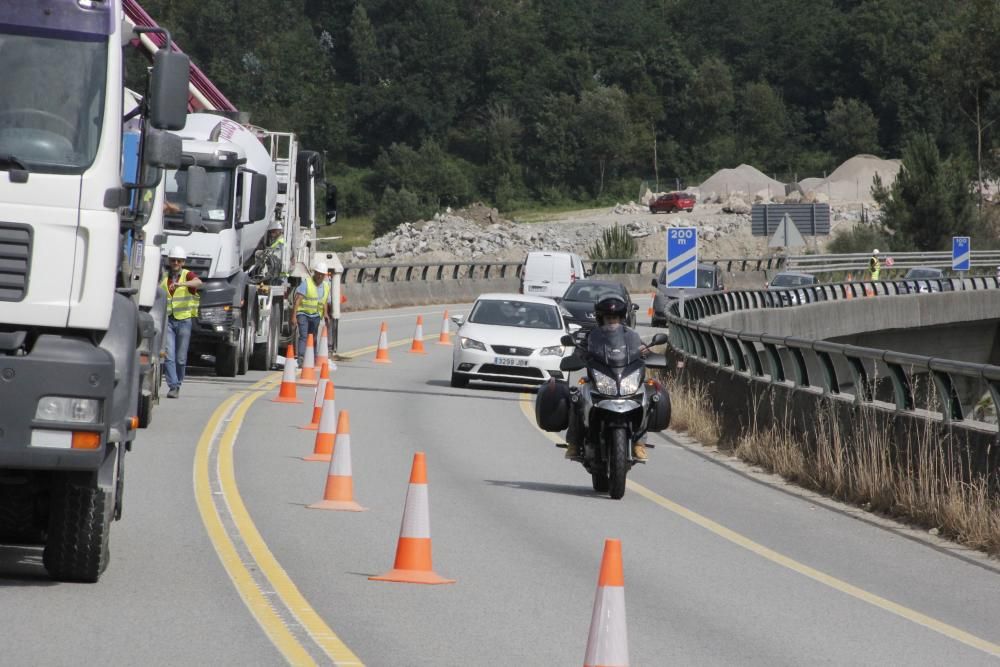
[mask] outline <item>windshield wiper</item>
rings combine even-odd
[[[23,171],[29,171],[25,163],[12,154],[6,153],[0,153],[0,164],[3,164],[14,167]]]

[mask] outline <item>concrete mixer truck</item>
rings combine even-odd
[[[157,263],[146,261],[162,239],[151,221],[163,169],[180,164],[181,143],[166,131],[184,126],[190,65],[186,56],[166,50],[156,55],[143,99],[124,89],[124,43],[155,30],[170,44],[165,30],[125,22],[120,0],[6,0],[0,3],[0,385],[0,540],[44,543],[42,563],[54,579],[95,582],[109,563],[110,524],[122,511],[124,458],[139,428],[143,380],[152,370]]]
[[[314,212],[317,183],[322,180],[322,160],[316,152],[300,151],[295,134],[270,132],[212,112],[189,114],[184,128],[176,133],[183,141],[182,167],[166,175],[167,198],[177,213],[166,216],[166,233],[179,237],[170,241],[182,245],[187,253],[187,267],[201,278],[199,312],[193,323],[188,359],[191,364],[212,357],[217,375],[231,377],[252,369],[267,370],[274,364],[282,342],[290,337],[285,315],[288,281],[307,275],[311,262],[315,229]],[[276,224],[282,227],[285,243],[280,249],[267,248],[264,241],[267,229]],[[185,202],[193,198],[188,186],[191,173],[206,187],[193,197],[202,202],[194,216]]]

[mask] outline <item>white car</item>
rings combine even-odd
[[[559,369],[561,359],[573,351],[562,346],[561,337],[577,326],[568,327],[563,313],[556,302],[548,298],[517,294],[482,294],[474,304],[467,319],[457,316],[451,318],[459,327],[454,345],[451,387],[465,387],[471,379],[496,382],[530,384],[540,384],[551,378],[564,379],[564,374]]]

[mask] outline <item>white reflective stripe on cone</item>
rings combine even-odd
[[[318,382],[314,396],[314,407],[317,408],[322,406],[325,398],[325,386],[328,380],[322,377]]]
[[[408,490],[405,503],[403,519],[400,534],[400,538],[430,538],[428,485],[424,484],[410,484]]]
[[[324,400],[318,431],[322,433],[336,433],[336,426],[337,422],[335,404],[335,399]]]
[[[625,667],[629,664],[628,653],[624,586],[599,586],[596,594],[585,660],[585,667],[601,666],[614,667]]]
[[[379,348],[386,349],[388,348],[387,336],[387,332],[381,332],[380,334],[378,346]]]
[[[296,363],[293,358],[288,358],[285,363],[282,382],[295,382]]]
[[[335,440],[334,450],[329,471],[329,475],[334,476],[343,476],[348,477],[352,476],[351,456],[350,445],[350,434],[340,434],[338,433]]]

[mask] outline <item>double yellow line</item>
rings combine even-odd
[[[310,605],[272,554],[252,520],[237,487],[233,459],[233,450],[240,427],[250,406],[265,392],[256,389],[274,388],[276,378],[269,378],[254,384],[249,392],[239,392],[228,398],[213,413],[198,442],[194,465],[194,489],[198,508],[207,531],[224,567],[251,613],[275,646],[291,665],[317,665],[316,661],[299,638],[289,628],[286,621],[275,607],[240,556],[235,537],[253,559],[258,570],[262,573],[275,597],[292,615],[316,645],[336,665],[362,665],[360,659],[348,648]],[[217,447],[216,476],[218,488],[235,529],[235,536],[225,529],[218,503],[214,501],[211,472],[211,453]],[[224,429],[220,424],[229,416]]]

